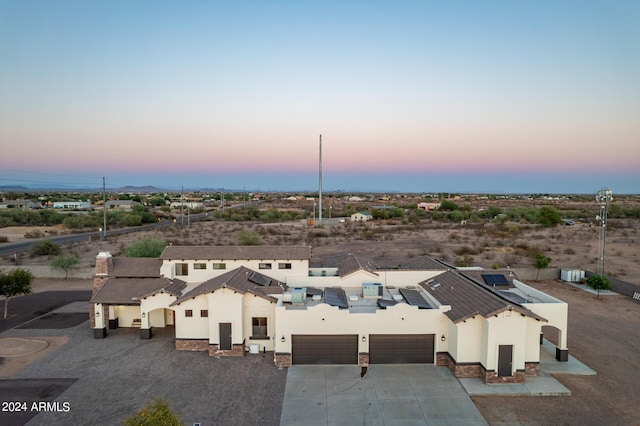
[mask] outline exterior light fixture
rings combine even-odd
[[[284,343],[285,341],[286,340],[284,335],[283,335],[280,340]]]
[[[446,341],[446,338],[444,334],[441,336],[441,340],[442,342]]]
[[[144,312],[143,311],[141,315],[143,319],[144,318],[146,317],[146,313]]]
[[[363,341],[361,342],[366,342],[366,337],[367,336],[363,335],[361,340]]]
[[[100,312],[98,311],[96,311],[95,316],[98,317],[100,316]]]

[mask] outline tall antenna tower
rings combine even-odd
[[[319,140],[319,214],[318,221],[320,226],[322,226],[322,135],[320,135]]]
[[[613,199],[611,190],[607,188],[603,188],[596,193],[596,201],[599,205],[600,208],[599,213],[596,218],[600,223],[599,245],[598,256],[598,264],[597,271],[598,275],[603,276],[604,272],[606,240],[605,242],[606,227],[609,204]]]

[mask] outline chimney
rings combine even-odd
[[[108,276],[113,267],[113,260],[112,255],[108,252],[100,252],[96,258],[96,265],[95,276]]]

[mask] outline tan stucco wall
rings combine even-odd
[[[527,328],[526,322],[527,318],[514,311],[507,311],[500,313],[497,317],[492,316],[484,320],[484,329],[487,335],[486,346],[486,353],[481,361],[487,370],[492,370],[497,371],[498,363],[498,345],[513,345],[513,358],[512,371],[520,370],[524,370],[525,366],[525,352],[527,336],[526,332]]]
[[[172,296],[167,293],[160,292],[142,299],[141,301],[140,310],[148,316],[148,326],[154,327],[165,327],[165,326],[173,323],[173,316],[170,312],[165,314],[165,308],[168,308],[170,304],[176,300],[176,296]],[[147,327],[147,325],[143,319],[143,327]]]
[[[219,328],[219,323],[231,323],[232,331],[232,344],[239,344],[243,342],[243,295],[226,288],[222,288],[206,295],[208,301],[209,311],[209,341],[212,345],[220,343]]]
[[[164,261],[160,271],[161,275],[171,279],[178,278],[186,282],[203,282],[243,266],[270,277],[284,282],[288,276],[304,276],[308,275],[308,260],[267,259],[253,260],[205,260],[185,259],[184,261],[178,260]],[[184,276],[175,276],[175,263],[189,263],[188,275]],[[199,270],[193,269],[193,263],[207,263],[207,269]],[[226,269],[212,269],[212,263],[226,263]],[[259,269],[259,263],[272,263],[272,269]],[[279,263],[291,263],[291,269],[279,269]]]
[[[114,308],[116,317],[118,318],[118,323],[119,327],[131,327],[134,319],[141,319],[141,312],[139,306],[115,306]]]
[[[450,353],[455,360],[459,363],[479,362],[482,358],[482,334],[484,318],[479,315],[475,317],[467,319],[466,322],[459,322],[456,326],[457,331],[455,344],[450,345]]]
[[[263,298],[250,294],[243,295],[243,338],[247,345],[253,343],[259,345],[261,350],[264,349],[271,352],[274,348],[274,338],[276,330],[275,321],[275,302],[271,302]],[[250,339],[252,332],[252,317],[267,317],[267,335],[271,338],[268,340],[257,339],[255,340]]]
[[[208,309],[208,302],[206,296],[203,296],[184,301],[178,305],[173,306],[176,312],[175,329],[177,339],[209,339],[209,317],[200,317],[200,311],[204,309]],[[193,317],[185,317],[185,311],[190,309],[193,311]]]

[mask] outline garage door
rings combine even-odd
[[[292,335],[292,364],[358,364],[358,335]]]
[[[379,334],[369,336],[369,351],[370,363],[375,364],[410,363],[434,363],[434,334],[412,335],[397,335]]]

